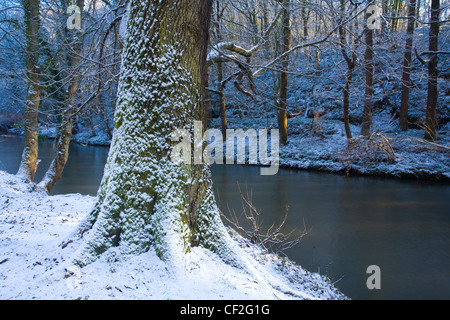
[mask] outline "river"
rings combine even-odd
[[[347,295],[353,299],[450,299],[450,184],[433,182],[364,177],[344,177],[330,174],[282,169],[276,176],[260,176],[258,167],[233,165],[224,166],[216,165],[212,167],[215,193],[220,209],[226,214],[234,210],[238,215],[243,211],[238,185],[242,191],[251,191],[253,203],[258,210],[265,226],[280,220],[289,206],[285,232],[295,229],[302,231],[305,227],[309,231],[300,244],[286,251],[288,257],[308,270],[326,275]],[[51,194],[78,193],[95,196],[102,177],[109,148],[72,144],[68,163],[61,179]],[[11,136],[0,136],[0,170],[16,173],[20,160],[23,138]],[[53,141],[40,141],[40,158],[42,162],[37,173],[37,181],[42,177],[52,158]],[[381,273],[381,289],[369,290],[366,284],[368,277],[367,268],[372,265],[380,266]]]

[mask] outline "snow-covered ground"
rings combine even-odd
[[[349,151],[347,140],[343,132],[343,123],[336,120],[323,120],[320,134],[294,134],[291,138],[290,144],[281,148],[280,163],[288,167],[304,169],[312,169],[340,173],[344,173],[348,169],[353,173],[366,175],[387,176],[398,178],[413,178],[450,181],[450,135],[449,124],[442,128],[439,142],[434,145],[423,139],[423,130],[410,130],[406,133],[401,132],[396,126],[390,127],[386,125],[380,128],[377,132],[387,139],[388,143],[392,148],[394,161],[388,161],[388,156],[380,151],[379,158],[368,159],[375,154],[370,154],[373,150],[364,156],[364,151],[360,155],[361,150]],[[302,119],[295,124],[297,128],[301,127],[306,128],[312,123],[311,119]],[[353,137],[358,138],[360,128],[352,125]]]
[[[153,251],[133,256],[125,256],[114,250],[107,251],[99,260],[81,269],[70,264],[72,256],[83,240],[73,236],[78,225],[88,213],[96,198],[76,194],[52,196],[34,190],[33,185],[23,183],[14,176],[0,171],[0,299],[57,299],[100,299],[191,300],[237,300],[316,299],[348,299],[340,292],[324,277],[318,274],[309,272],[286,259],[264,253],[260,248],[237,236],[233,237],[247,259],[256,259],[271,278],[277,280],[280,285],[276,288],[263,277],[254,278],[236,268],[224,263],[210,252],[196,247],[189,255],[189,269],[174,271],[170,265],[160,260]]]

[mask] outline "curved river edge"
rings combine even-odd
[[[411,129],[405,133],[395,130],[385,130],[373,139],[375,143],[369,151],[358,135],[360,129],[356,126],[351,126],[355,139],[353,140],[360,149],[350,149],[349,144],[342,131],[342,121],[326,120],[322,121],[320,131],[311,131],[309,119],[298,119],[294,124],[288,144],[280,147],[280,168],[323,172],[341,175],[360,176],[366,176],[446,182],[450,182],[450,123],[441,128],[438,143],[430,143],[422,139],[423,131]],[[82,145],[109,147],[111,141],[106,134],[87,137],[85,133],[74,134],[72,141]],[[230,127],[249,129],[252,123],[248,124],[241,119],[230,119]],[[47,139],[54,139],[56,132],[55,128],[41,129],[40,138]],[[12,129],[7,132],[14,135],[22,135],[21,130]],[[217,121],[211,123],[211,127],[218,127]],[[259,123],[256,130],[263,128]],[[391,152],[385,151],[388,147]]]
[[[428,145],[424,142],[420,140],[406,142],[392,140],[392,149],[393,147],[392,159],[386,159],[382,153],[379,159],[358,158],[358,157],[349,159],[347,142],[332,142],[316,141],[312,143],[310,138],[304,138],[299,141],[295,141],[292,145],[282,146],[280,153],[280,167],[294,169],[325,172],[335,174],[353,176],[362,176],[381,177],[399,179],[408,179],[445,182],[450,182],[450,150],[444,147]]]
[[[286,163],[281,163],[279,168],[310,171],[314,171],[340,175],[345,176],[357,176],[374,177],[400,179],[421,180],[428,181],[443,182],[447,183],[450,182],[450,172],[436,172],[425,168],[415,167],[406,167],[402,168],[393,166],[387,166],[386,164],[372,165],[367,167],[359,166],[352,166],[351,168],[341,167],[339,163],[332,162],[326,163],[319,161],[317,162],[305,160],[304,162],[298,161],[293,161]]]

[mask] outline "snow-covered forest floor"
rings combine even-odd
[[[187,300],[210,299],[272,300],[281,299],[347,299],[345,295],[339,292],[328,279],[318,274],[309,272],[286,259],[265,253],[261,248],[238,236],[234,236],[237,245],[243,249],[242,254],[257,260],[268,273],[290,288],[290,292],[267,284],[264,278],[256,279],[238,269],[226,264],[209,251],[197,248],[188,254],[188,270],[179,270],[160,260],[152,250],[144,254],[133,256],[124,256],[116,250],[109,250],[97,261],[80,270],[70,264],[70,259],[83,240],[73,236],[77,226],[89,212],[96,198],[76,194],[52,196],[33,190],[33,185],[24,183],[14,176],[0,171],[0,299],[54,299],[58,300],[81,299],[151,299]]]

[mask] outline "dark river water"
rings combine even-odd
[[[260,176],[259,168],[248,166],[216,166],[212,168],[215,192],[220,209],[226,214],[233,211],[238,215],[243,211],[238,185],[243,192],[251,191],[254,206],[259,210],[261,219],[266,227],[281,219],[289,205],[289,213],[285,229],[286,233],[294,229],[303,230],[305,225],[309,231],[300,244],[286,251],[288,257],[308,270],[326,275],[348,296],[353,299],[450,299],[450,184],[362,177],[343,177],[330,174],[282,169],[276,176]],[[70,157],[62,178],[51,194],[79,193],[95,196],[102,177],[109,149],[102,147],[84,146],[73,144],[70,150]],[[22,138],[0,135],[0,170],[16,174],[22,150]],[[36,182],[42,177],[52,158],[53,146],[52,141],[41,141],[40,146],[40,158],[42,162],[38,171]],[[367,268],[372,265],[380,266],[381,289],[369,290],[366,284],[368,277]]]

